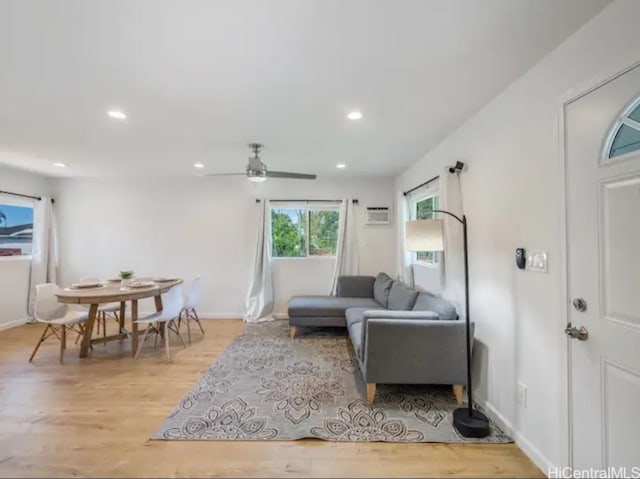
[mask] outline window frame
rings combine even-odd
[[[340,203],[332,203],[328,202],[322,205],[313,205],[313,203],[303,203],[287,202],[281,205],[270,203],[269,213],[270,229],[270,238],[269,238],[271,258],[274,260],[314,260],[318,259],[329,260],[336,260],[337,254],[329,255],[320,255],[310,254],[310,240],[311,218],[310,211],[334,211],[340,214]],[[307,213],[306,217],[305,238],[305,256],[275,256],[274,253],[272,215],[274,210],[284,210],[282,209],[305,210]]]
[[[601,164],[609,164],[620,161],[623,161],[633,156],[640,154],[640,148],[620,155],[611,156],[611,150],[616,137],[622,126],[624,125],[635,130],[640,131],[640,122],[633,120],[629,116],[632,112],[640,106],[640,96],[638,96],[624,108],[614,121],[609,129],[602,149],[600,161]]]
[[[0,194],[0,205],[5,205],[23,207],[31,208],[33,213],[33,218],[32,229],[35,229],[35,201],[26,199],[17,198],[4,194]],[[28,254],[5,256],[0,256],[0,262],[15,261],[31,261],[33,253],[33,243],[34,239],[32,234],[32,239],[31,243],[32,249],[32,253]]]
[[[438,205],[435,209],[439,209],[440,193],[439,189],[429,189],[410,198],[410,220],[417,220],[417,207],[419,203],[429,199],[437,199]],[[411,252],[412,258],[411,260],[412,264],[428,268],[439,268],[441,261],[441,252],[433,252],[433,261],[426,261],[418,259],[419,252]],[[432,219],[436,219],[440,216],[439,213],[432,213]]]

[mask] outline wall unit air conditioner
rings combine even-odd
[[[383,225],[390,224],[391,220],[389,207],[366,207],[366,225]]]

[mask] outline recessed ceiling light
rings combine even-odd
[[[361,112],[359,111],[353,111],[347,114],[347,118],[350,120],[358,120],[362,118],[363,116]]]
[[[203,163],[197,162],[193,164],[194,168],[202,169],[206,167],[205,166]]]
[[[109,110],[107,113],[109,117],[120,120],[123,120],[127,118],[127,115],[123,112],[119,110]]]
[[[346,168],[346,164],[342,163],[340,163],[335,166],[339,169],[343,169]]]
[[[54,165],[52,166],[60,168],[65,168],[68,166],[64,163],[60,162],[56,162],[52,164]]]

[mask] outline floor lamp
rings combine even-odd
[[[464,214],[461,218],[453,213],[442,210],[433,210],[433,213],[442,213],[450,216],[462,224],[464,241],[465,306],[466,344],[467,390],[468,404],[466,408],[457,408],[453,413],[453,425],[463,437],[484,437],[490,434],[489,420],[483,413],[473,408],[471,364],[471,341],[469,303],[468,243],[467,238],[467,220]],[[407,251],[418,252],[429,252],[444,251],[443,230],[443,219],[426,219],[405,222]]]

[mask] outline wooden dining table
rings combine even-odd
[[[100,286],[88,288],[65,288],[56,294],[59,302],[66,304],[76,304],[88,306],[88,318],[81,343],[79,357],[87,357],[90,347],[94,344],[124,339],[130,335],[132,344],[132,355],[136,352],[138,344],[138,334],[144,332],[138,330],[138,301],[147,298],[154,298],[156,311],[161,312],[163,307],[161,295],[184,281],[178,278],[167,281],[154,281],[150,278],[136,278],[136,281],[148,281],[154,283],[148,287],[140,288],[122,288],[120,281],[103,282]],[[92,338],[94,326],[100,304],[120,303],[120,313],[118,318],[120,323],[119,333],[103,337]],[[125,328],[126,302],[131,302],[131,317],[132,325],[130,334]]]

